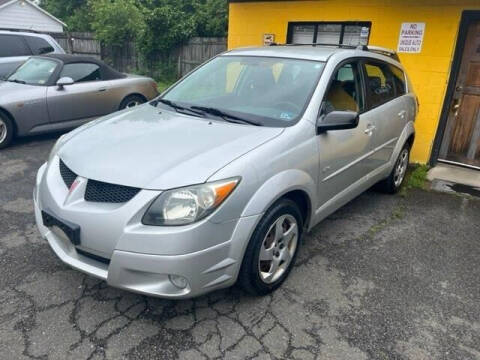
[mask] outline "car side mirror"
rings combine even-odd
[[[74,84],[74,80],[70,77],[63,77],[59,79],[56,84],[58,87],[58,89],[63,89],[63,87],[67,85],[71,85]]]
[[[324,116],[320,117],[317,121],[317,134],[321,134],[331,130],[335,130],[352,129],[357,127],[359,122],[359,115],[357,112],[349,111],[332,111]]]

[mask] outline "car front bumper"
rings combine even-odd
[[[89,204],[84,204],[78,199],[71,204],[66,201],[57,199],[59,192],[49,187],[56,184],[49,179],[53,174],[47,174],[47,164],[38,171],[36,186],[33,193],[36,222],[41,235],[45,238],[56,255],[65,263],[78,270],[106,281],[111,286],[143,294],[167,298],[186,298],[198,296],[213,290],[233,285],[236,280],[246,246],[260,215],[240,218],[219,225],[206,220],[194,226],[166,227],[143,226],[134,213],[129,214],[132,219],[125,224],[118,220],[119,231],[111,231],[117,238],[104,241],[106,227],[111,229],[111,224],[100,225],[103,220],[101,211],[86,213]],[[88,246],[76,246],[57,228],[48,228],[43,224],[42,211],[47,209],[62,219],[71,221],[81,226],[81,244],[84,239]],[[171,281],[172,276],[183,277],[188,283],[184,289],[177,286]],[[109,209],[106,214],[110,217],[117,215],[118,209]],[[110,251],[104,251],[105,244],[115,244]],[[95,241],[101,243],[97,249],[89,248]],[[144,209],[146,204],[138,204],[139,208]],[[95,218],[99,218],[100,223],[95,223]],[[145,201],[140,197],[139,201]]]

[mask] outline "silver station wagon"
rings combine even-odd
[[[399,189],[404,178],[414,137],[414,123],[418,105],[407,75],[393,52],[377,48],[303,45],[237,49],[217,56],[182,79],[153,101],[97,119],[61,137],[52,150],[48,160],[38,171],[34,193],[36,221],[40,231],[60,259],[74,268],[104,280],[112,286],[154,296],[170,298],[188,298],[238,283],[250,293],[262,295],[275,290],[288,276],[300,247],[302,235],[334,211],[372,186],[393,194]]]

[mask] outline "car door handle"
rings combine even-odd
[[[108,90],[106,88],[102,88],[97,91],[99,92],[104,92]]]
[[[370,136],[370,134],[371,136],[376,127],[373,125],[369,124],[368,126],[367,124],[367,128],[364,131],[364,133]]]

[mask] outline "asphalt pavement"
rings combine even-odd
[[[480,200],[448,194],[412,189],[404,195],[389,196],[368,191],[315,227],[304,239],[295,267],[284,285],[272,295],[264,297],[250,297],[235,287],[192,300],[170,301],[142,296],[109,287],[105,283],[73,270],[59,261],[38,233],[34,223],[32,191],[36,171],[48,156],[57,135],[20,139],[11,148],[0,151],[0,359],[292,359],[480,359]]]

